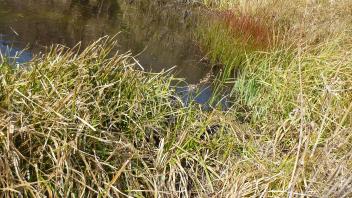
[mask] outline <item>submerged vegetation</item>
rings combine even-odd
[[[59,46],[54,47],[47,53],[36,58],[21,69],[13,67],[3,58],[0,65],[0,190],[2,197],[129,197],[345,197],[352,197],[352,26],[352,3],[346,0],[336,1],[299,1],[295,2],[267,0],[263,1],[204,1],[206,20],[196,31],[196,38],[211,64],[219,68],[215,81],[218,87],[227,86],[233,105],[226,111],[213,110],[204,112],[201,106],[195,103],[185,104],[172,87],[178,80],[169,73],[151,73],[140,70],[138,62],[129,54],[115,53],[116,40],[105,37],[92,44],[81,52],[77,48],[69,49]]]

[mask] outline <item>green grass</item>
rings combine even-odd
[[[55,47],[48,53],[26,64],[25,69],[16,69],[3,60],[0,69],[0,194],[5,197],[41,197],[45,196],[62,197],[256,197],[264,196],[271,197],[351,197],[352,166],[351,159],[352,93],[351,28],[347,25],[352,17],[348,13],[348,3],[330,4],[322,2],[307,4],[300,2],[287,12],[280,12],[281,3],[273,4],[269,1],[252,9],[247,8],[244,4],[233,1],[230,8],[241,10],[243,15],[252,17],[255,13],[265,25],[269,24],[265,16],[274,16],[272,24],[274,44],[263,49],[241,42],[241,33],[254,32],[234,28],[225,23],[208,23],[197,30],[200,45],[212,63],[223,67],[216,80],[220,90],[225,83],[230,88],[233,105],[227,112],[215,110],[204,112],[198,104],[184,105],[170,85],[178,80],[167,73],[153,74],[141,71],[130,54],[114,54],[115,39],[103,38],[88,47],[81,53],[74,49]],[[324,29],[332,20],[336,22],[335,29]],[[218,5],[214,4],[210,11],[217,12]],[[336,15],[336,9],[345,14]]]
[[[126,194],[133,196],[189,196],[193,194],[206,195],[212,192],[217,192],[218,186],[224,185],[219,174],[228,168],[229,159],[241,154],[242,150],[230,149],[244,146],[233,135],[235,123],[221,123],[225,114],[221,112],[204,113],[195,104],[185,107],[170,88],[170,84],[173,79],[169,74],[149,74],[138,70],[131,56],[127,54],[117,54],[108,59],[115,45],[115,41],[104,37],[78,55],[75,49],[69,50],[56,46],[47,55],[37,58],[26,65],[26,69],[14,69],[6,63],[1,63],[1,87],[0,148],[1,170],[0,189],[3,195],[16,197],[20,195],[41,197],[45,195],[94,197],[99,196],[122,196]],[[216,124],[220,126],[215,136],[206,138],[206,129]]]
[[[287,178],[275,182],[275,186],[286,190],[291,194],[297,192],[310,196],[320,196],[324,195],[330,197],[350,196],[351,167],[350,159],[352,142],[350,133],[352,122],[352,97],[351,92],[352,58],[346,54],[351,54],[352,46],[350,41],[351,35],[351,28],[345,24],[352,22],[352,15],[344,8],[350,4],[346,0],[336,4],[330,4],[326,2],[307,3],[301,2],[289,9],[289,12],[281,12],[279,8],[287,7],[284,0],[280,3],[269,0],[251,7],[252,3],[229,1],[212,1],[211,10],[222,13],[232,12],[236,15],[247,16],[273,29],[269,47],[265,48],[248,48],[242,41],[239,46],[237,41],[243,38],[234,32],[231,26],[225,25],[220,26],[212,21],[205,26],[206,33],[202,30],[198,32],[199,39],[213,64],[221,64],[224,75],[218,75],[218,82],[231,82],[232,88],[231,94],[234,104],[231,110],[235,113],[238,119],[256,129],[269,146],[274,159],[278,156],[284,157],[277,164],[281,173]],[[240,32],[251,32],[253,26],[240,26]],[[341,165],[346,172],[335,175],[339,170],[333,163]],[[225,24],[228,19],[220,15],[220,23]],[[216,3],[224,4],[233,2],[233,6],[222,6]],[[344,188],[335,182],[344,180]],[[335,29],[327,28],[327,24],[333,24]],[[234,65],[233,61],[238,59],[242,60]],[[336,9],[345,15],[337,15]],[[264,159],[273,159],[265,155]],[[311,188],[316,183],[316,189]],[[274,196],[284,196],[282,193]],[[318,191],[325,193],[319,195]]]

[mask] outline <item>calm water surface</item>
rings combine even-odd
[[[176,66],[175,72],[177,77],[185,78],[188,83],[198,83],[209,71],[208,67],[199,62],[202,56],[196,44],[192,38],[192,30],[196,27],[197,21],[193,9],[184,5],[177,5],[167,2],[163,3],[145,0],[0,0],[0,50],[6,54],[13,55],[19,50],[26,48],[27,52],[23,53],[18,61],[22,62],[30,60],[33,54],[44,51],[46,46],[58,43],[71,47],[80,42],[85,46],[101,36],[119,34],[118,38],[121,52],[131,50],[145,68],[156,72]]]
[[[114,35],[118,34],[119,50],[123,52],[130,51],[135,55],[141,65],[147,70],[157,72],[174,67],[175,76],[185,79],[188,84],[198,84],[210,71],[209,65],[201,64],[202,54],[193,38],[192,30],[196,28],[198,23],[197,10],[188,6],[178,3],[177,5],[166,1],[140,0],[0,0],[0,49],[1,53],[11,57],[16,56],[19,50],[26,49],[16,61],[20,63],[29,61],[35,54],[45,51],[47,47],[53,44],[61,44],[72,47],[80,41],[84,47],[99,38],[106,35]],[[176,88],[187,103],[190,97],[197,102],[207,105],[212,93],[211,87],[203,84],[194,90],[187,86]]]

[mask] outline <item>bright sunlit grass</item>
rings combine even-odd
[[[211,110],[205,112],[198,104],[185,105],[172,88],[171,84],[178,80],[168,73],[153,74],[141,71],[130,54],[115,53],[116,40],[105,37],[87,47],[83,52],[58,46],[53,48],[46,54],[27,63],[26,69],[15,69],[4,60],[0,65],[0,193],[5,197],[209,197],[349,197],[352,193],[352,54],[350,1],[337,1],[266,1],[205,1],[210,19],[196,30],[196,38],[212,64],[222,66],[215,80],[219,87],[227,85],[234,105],[226,111]]]

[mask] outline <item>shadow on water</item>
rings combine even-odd
[[[174,71],[177,78],[184,78],[188,84],[198,84],[210,71],[209,66],[201,62],[202,54],[193,38],[193,31],[197,26],[199,18],[197,9],[185,4],[176,4],[169,1],[157,0],[153,1],[147,0],[0,0],[0,34],[7,36],[0,39],[0,49],[3,54],[13,56],[23,48],[28,47],[29,51],[25,51],[16,61],[21,62],[26,62],[31,59],[32,55],[46,50],[47,46],[57,43],[72,47],[81,41],[83,47],[102,36],[119,34],[119,52],[131,51],[146,70],[157,72],[175,67]],[[196,99],[201,103],[210,99],[212,92],[205,88]],[[180,88],[182,94],[186,93],[193,98],[194,91]]]

